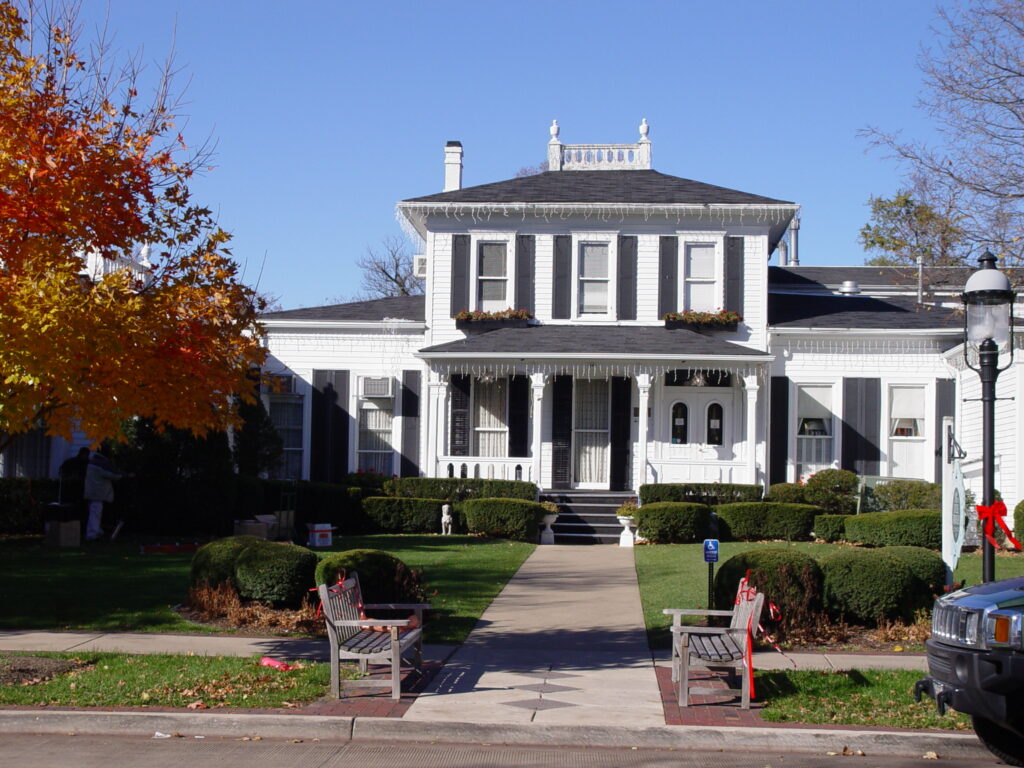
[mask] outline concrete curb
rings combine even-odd
[[[825,729],[701,726],[661,726],[657,727],[524,725],[410,721],[388,718],[208,713],[41,711],[9,710],[0,712],[0,733],[34,733],[57,734],[80,733],[150,736],[157,732],[187,736],[280,738],[333,741],[383,741],[658,748],[753,751],[765,749],[821,753],[862,750],[867,756],[885,755],[919,757],[930,751],[943,758],[987,758],[992,757],[973,734],[908,731],[832,730]]]

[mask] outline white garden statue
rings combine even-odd
[[[451,512],[451,506],[447,503],[442,506],[441,529],[442,535],[452,535],[452,528],[453,518]]]

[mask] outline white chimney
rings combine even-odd
[[[798,236],[800,225],[800,220],[794,216],[790,223],[789,230],[790,239],[789,246],[789,266],[799,266],[798,241]]]
[[[788,247],[785,241],[780,241],[777,246],[779,254],[779,265],[783,267],[788,266]]]
[[[443,192],[455,191],[461,189],[462,185],[463,155],[463,149],[460,141],[448,141],[444,150],[444,185]]]

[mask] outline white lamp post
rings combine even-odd
[[[1012,330],[1012,314],[1014,295],[1009,279],[996,268],[996,257],[987,250],[979,259],[980,269],[971,275],[966,284],[962,297],[965,308],[965,335],[964,354],[966,365],[979,373],[982,387],[981,397],[983,421],[983,506],[991,507],[994,502],[995,488],[994,464],[995,452],[995,418],[996,380],[999,373],[1010,365],[1013,355]],[[985,583],[995,580],[994,548],[986,535],[982,540],[983,553],[982,578]],[[1009,351],[1009,360],[1001,369],[998,364],[1000,348]],[[977,354],[977,364],[972,364],[970,350]]]

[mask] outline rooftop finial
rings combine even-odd
[[[555,144],[559,143],[559,135],[560,129],[557,120],[553,120],[551,125],[549,129],[551,137],[549,143]]]
[[[647,122],[647,118],[643,118],[640,126],[639,127],[639,131],[641,136],[640,141],[642,142],[646,142],[650,141],[648,137],[649,132],[650,128]]]

